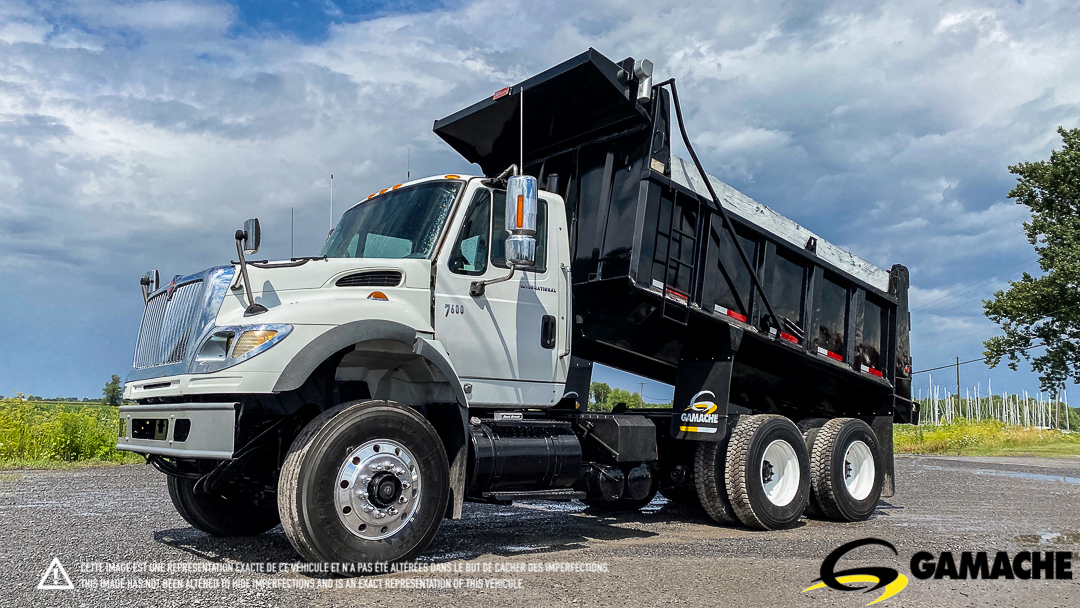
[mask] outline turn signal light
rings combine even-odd
[[[274,330],[250,330],[241,334],[234,347],[232,353],[232,358],[237,358],[251,351],[270,340],[279,333]]]
[[[388,301],[388,297],[384,293],[379,291],[376,291],[369,294],[368,298],[369,300]]]

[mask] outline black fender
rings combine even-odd
[[[272,391],[279,393],[298,389],[322,363],[334,355],[359,343],[374,340],[388,340],[404,344],[442,374],[448,382],[456,400],[457,408],[427,407],[428,418],[440,433],[450,464],[451,500],[448,507],[448,516],[455,519],[460,518],[464,501],[468,446],[468,401],[457,374],[444,349],[435,341],[420,334],[413,328],[401,323],[378,319],[366,319],[343,324],[326,332],[310,342],[293,358],[280,375]]]

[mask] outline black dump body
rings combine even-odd
[[[911,402],[907,268],[896,264],[877,286],[816,254],[816,242],[794,244],[763,225],[727,211],[730,222],[777,317],[769,316],[711,196],[673,179],[673,163],[682,163],[671,154],[672,117],[669,89],[653,86],[648,102],[639,103],[632,59],[616,64],[593,49],[435,123],[435,132],[490,177],[519,162],[520,127],[524,134],[524,172],[538,177],[542,189],[554,190],[565,199],[570,224],[575,327],[573,346],[577,376],[572,373],[568,388],[586,394],[591,362],[597,362],[676,386],[675,404],[689,400],[702,380],[683,382],[683,378],[720,371],[728,385],[728,403],[758,412],[779,413],[792,417],[848,415],[910,423],[918,415]]]

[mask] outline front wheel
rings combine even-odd
[[[335,406],[313,419],[294,440],[281,471],[278,493],[278,508],[285,533],[296,550],[306,559],[313,562],[352,563],[396,562],[414,559],[431,543],[442,521],[449,498],[449,469],[446,453],[437,432],[426,419],[407,406],[387,401],[362,401]]]

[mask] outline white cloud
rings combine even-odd
[[[691,134],[709,170],[828,238],[885,267],[899,261],[912,267],[913,296],[979,280],[1032,254],[1018,227],[1026,212],[1004,198],[1012,181],[1004,167],[1021,160],[1043,158],[1060,143],[1053,131],[1057,125],[1076,126],[1080,101],[1078,15],[1072,3],[889,2],[717,3],[568,2],[552,4],[480,0],[426,13],[401,14],[333,27],[319,43],[304,44],[289,36],[230,36],[238,12],[222,3],[185,1],[140,3],[98,1],[80,4],[6,5],[0,9],[0,241],[0,269],[9,284],[61,301],[69,288],[95,294],[91,308],[100,313],[138,304],[133,278],[154,265],[167,274],[192,271],[229,258],[229,232],[247,216],[263,216],[269,255],[287,254],[288,208],[298,208],[298,253],[315,250],[326,232],[327,176],[335,173],[336,209],[403,178],[410,149],[412,175],[467,169],[464,162],[430,132],[432,121],[593,46],[616,61],[627,55],[654,60],[658,78],[677,76]],[[136,320],[117,321],[111,361],[126,362]],[[916,330],[919,341],[978,322],[964,313]],[[76,314],[60,308],[55,319]]]

